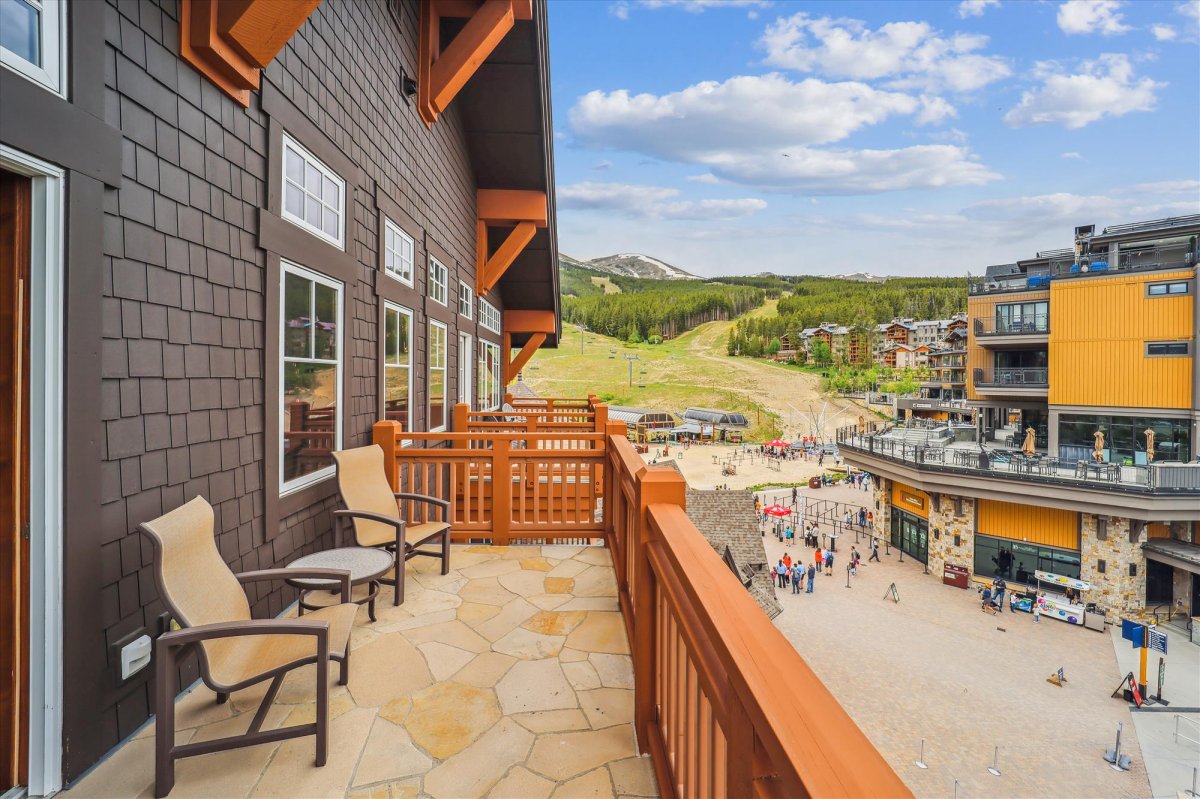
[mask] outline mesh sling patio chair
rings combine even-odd
[[[330,660],[340,661],[340,684],[346,685],[349,675],[349,636],[359,606],[350,603],[350,572],[325,569],[273,569],[234,574],[221,557],[214,536],[214,510],[203,498],[199,497],[138,528],[153,545],[153,564],[159,593],[179,629],[161,634],[155,645],[156,675],[155,700],[156,724],[156,797],[166,796],[174,785],[174,767],[176,759],[315,734],[316,766],[324,766],[327,755],[328,705],[328,672]],[[179,654],[190,645],[197,648],[201,679],[216,693],[218,703],[226,701],[230,693],[270,679],[271,683],[245,734],[197,743],[177,745],[174,739],[174,713]],[[253,619],[244,588],[245,583],[300,577],[322,578],[341,583],[341,604],[330,605],[299,619]],[[312,662],[316,664],[316,722],[264,731],[260,729],[287,673]]]
[[[336,464],[338,485],[345,509],[333,511],[336,519],[351,520],[357,545],[367,547],[382,547],[392,553],[395,559],[394,578],[384,578],[380,581],[394,586],[394,606],[404,601],[405,582],[404,563],[413,556],[441,557],[443,575],[449,572],[450,546],[449,500],[422,494],[393,492],[385,471],[383,449],[376,444],[332,453]],[[429,506],[419,520],[405,517],[401,511],[402,503],[408,503],[413,511],[417,502]],[[441,521],[430,519],[435,509],[441,509]],[[439,544],[439,550],[419,549],[424,545]]]

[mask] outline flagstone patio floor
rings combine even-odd
[[[555,799],[582,797],[656,797],[651,759],[638,756],[633,731],[633,675],[609,551],[597,546],[454,546],[449,575],[442,576],[436,559],[418,558],[408,562],[406,602],[393,608],[391,587],[383,587],[374,624],[362,607],[351,638],[352,656],[349,686],[336,686],[337,668],[331,669],[329,758],[326,767],[315,768],[313,737],[179,760],[172,797],[309,797]],[[153,723],[149,725],[64,793],[64,797],[153,797]],[[199,684],[177,701],[177,738],[181,742],[206,740],[245,731],[266,684],[235,693],[226,704],[216,704],[213,692]],[[264,724],[264,729],[312,721],[314,714],[314,666],[290,674]]]

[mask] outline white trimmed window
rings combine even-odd
[[[341,346],[343,284],[293,263],[282,261],[280,318],[280,384],[282,388],[280,432],[281,452],[280,493],[288,493],[334,474],[332,453],[341,447],[342,344]]]
[[[413,285],[415,243],[414,238],[385,216],[385,226],[384,269],[386,274],[411,287]]]
[[[431,299],[445,307],[448,303],[448,272],[447,267],[435,258],[431,256],[429,260],[429,289],[428,293]]]
[[[479,303],[479,324],[489,331],[497,334],[501,333],[501,315],[499,310],[493,305],[485,299],[480,298]]]
[[[502,376],[499,345],[481,339],[477,342],[479,347],[477,385],[477,408],[482,411],[489,411],[498,409],[501,405],[502,393]]]
[[[412,366],[413,312],[409,309],[389,302],[384,305],[384,362],[383,367],[384,389],[384,419],[398,421],[404,431],[411,431],[413,422],[412,407],[413,383]]]
[[[448,330],[445,324],[431,320],[429,324],[428,347],[428,376],[429,410],[428,429],[432,432],[439,432],[445,430],[447,426],[448,383],[447,378],[447,348]]]
[[[26,78],[35,82],[61,96],[66,96],[66,10],[64,0],[0,0],[0,63]]]
[[[283,217],[339,248],[344,250],[344,225],[345,181],[308,151],[284,133],[283,138]]]
[[[473,319],[474,315],[474,290],[467,282],[460,281],[459,314],[468,319]]]

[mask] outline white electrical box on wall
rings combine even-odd
[[[152,640],[149,635],[143,635],[122,647],[120,651],[120,673],[122,681],[126,680],[144,668],[150,663],[152,650]]]

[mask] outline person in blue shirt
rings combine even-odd
[[[806,593],[813,593],[814,579],[817,571],[815,566],[813,563],[809,563],[807,569],[807,584]]]

